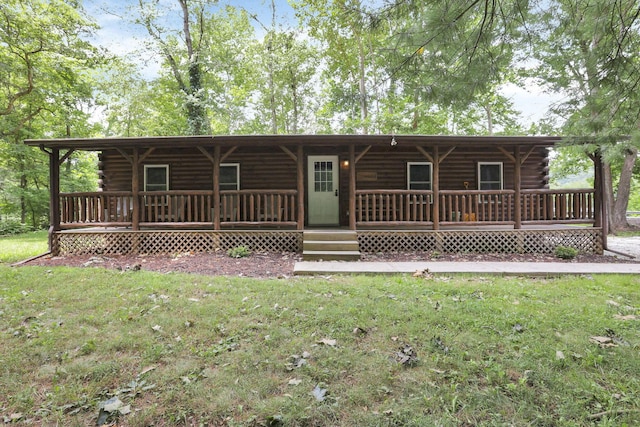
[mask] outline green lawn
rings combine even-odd
[[[48,245],[47,241],[48,233],[45,229],[40,231],[12,236],[0,236],[0,264],[5,263],[14,263],[44,253],[48,250]]]
[[[176,425],[251,426],[325,426],[534,425],[538,426],[633,425],[640,417],[640,277],[602,276],[555,279],[456,277],[417,278],[406,276],[304,278],[264,280],[95,269],[52,268],[0,266],[0,419],[36,425],[87,426],[113,422],[120,426]],[[99,405],[116,396],[118,400],[101,414]],[[599,346],[592,337],[610,341]]]

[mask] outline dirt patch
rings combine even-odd
[[[254,253],[244,258],[232,258],[223,253],[184,253],[171,255],[116,255],[112,256],[92,255],[84,255],[57,257],[46,256],[32,261],[24,265],[91,267],[98,267],[123,271],[132,270],[146,270],[164,273],[179,272],[218,276],[233,276],[263,278],[285,278],[293,276],[294,264],[302,259],[300,254],[286,253],[282,254],[266,253]],[[362,261],[407,262],[415,261],[446,262],[562,262],[587,263],[627,263],[640,261],[623,257],[601,255],[581,255],[570,261],[564,261],[550,255],[477,254],[445,254],[436,256],[430,253],[414,253],[363,254]]]

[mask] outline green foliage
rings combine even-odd
[[[0,220],[0,236],[15,235],[29,232],[34,230],[32,226],[23,223],[18,219],[9,218]]]
[[[579,252],[576,248],[564,246],[561,245],[556,247],[554,251],[554,255],[559,258],[566,260],[570,260],[575,258],[579,253]]]
[[[228,250],[227,253],[228,256],[234,258],[241,258],[249,256],[252,252],[245,246],[238,246]]]

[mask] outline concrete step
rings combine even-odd
[[[305,241],[318,241],[325,240],[336,241],[353,240],[357,241],[357,234],[355,231],[347,230],[313,230],[309,231],[304,231],[303,237]]]
[[[361,255],[359,251],[316,251],[308,250],[303,252],[303,261],[318,261],[320,260],[325,261],[355,261],[360,260]]]
[[[304,240],[303,245],[303,250],[306,251],[359,251],[359,245],[357,240]]]

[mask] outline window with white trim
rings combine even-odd
[[[478,190],[503,190],[503,162],[478,162]]]
[[[169,191],[169,165],[144,165],[144,191]]]
[[[407,190],[432,190],[432,164],[429,162],[407,162]]]
[[[220,190],[240,190],[240,186],[239,163],[228,163],[226,164],[220,164],[220,173],[219,186]]]

